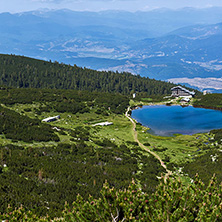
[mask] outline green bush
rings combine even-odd
[[[142,192],[139,185],[133,181],[132,182],[127,189],[119,190],[110,187],[106,181],[101,191],[101,197],[96,199],[90,196],[85,201],[79,194],[75,201],[71,204],[66,203],[64,210],[60,218],[53,218],[53,221],[64,221],[70,222],[73,221],[84,222],[91,221],[95,222],[108,221],[148,221],[161,222],[165,221],[176,222],[189,222],[193,221],[220,222],[222,217],[222,186],[217,186],[216,178],[214,176],[207,187],[203,183],[196,175],[195,180],[189,186],[184,186],[179,179],[167,179],[166,181],[162,180],[156,190],[152,195]],[[0,220],[17,221],[52,221],[50,218],[44,217],[38,217],[30,210],[26,210],[22,207],[14,210],[9,206],[6,212],[0,215]]]
[[[6,138],[11,139],[14,141],[21,140],[26,142],[39,141],[59,141],[59,138],[54,132],[48,124],[41,123],[41,121],[37,119],[32,119],[24,115],[22,115],[12,110],[0,106],[0,134],[4,134]]]

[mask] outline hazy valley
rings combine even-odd
[[[62,62],[100,70],[125,71],[156,79],[167,80],[189,84],[200,89],[213,88],[215,89],[222,88],[221,84],[215,88],[212,84],[206,87],[209,77],[220,78],[222,67],[221,52],[222,42],[222,8],[211,8],[201,9],[185,8],[178,10],[160,9],[148,12],[137,12],[133,13],[121,11],[87,12],[77,12],[66,10],[61,10],[55,11],[45,10],[14,14],[4,13],[0,14],[0,27],[1,31],[0,36],[0,49],[2,53],[9,53]],[[200,77],[203,84],[196,82],[196,77]],[[188,78],[192,80],[185,81],[177,78]]]

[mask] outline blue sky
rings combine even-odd
[[[66,8],[77,11],[92,11],[113,10],[117,10],[136,11],[140,10],[143,11],[150,10],[163,7],[167,8],[178,9],[176,8],[191,7],[202,8],[216,6],[222,6],[222,0],[0,0],[1,3],[0,8],[0,12],[13,12],[11,13],[26,11],[34,10],[42,8],[55,9],[61,9]]]

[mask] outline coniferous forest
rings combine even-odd
[[[142,92],[149,95],[158,95],[169,94],[171,88],[175,85],[161,81],[133,75],[129,73],[108,72],[104,71],[97,71],[85,68],[81,68],[76,66],[67,65],[56,62],[50,62],[38,60],[20,56],[8,55],[0,55],[0,85],[22,88],[41,88],[64,89],[68,89],[81,90],[119,93],[127,95],[134,92]]]

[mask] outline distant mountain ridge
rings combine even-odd
[[[15,14],[5,13],[0,14],[0,53],[23,55],[35,58],[62,62],[71,65],[76,64],[81,66],[99,70],[124,71],[142,75],[157,79],[165,80],[177,78],[196,78],[194,77],[207,78],[212,77],[217,78],[221,78],[222,62],[222,8],[212,8],[200,9],[186,8],[178,10],[161,9],[145,12],[106,11],[98,12],[78,12],[67,10],[48,10],[34,11]]]

